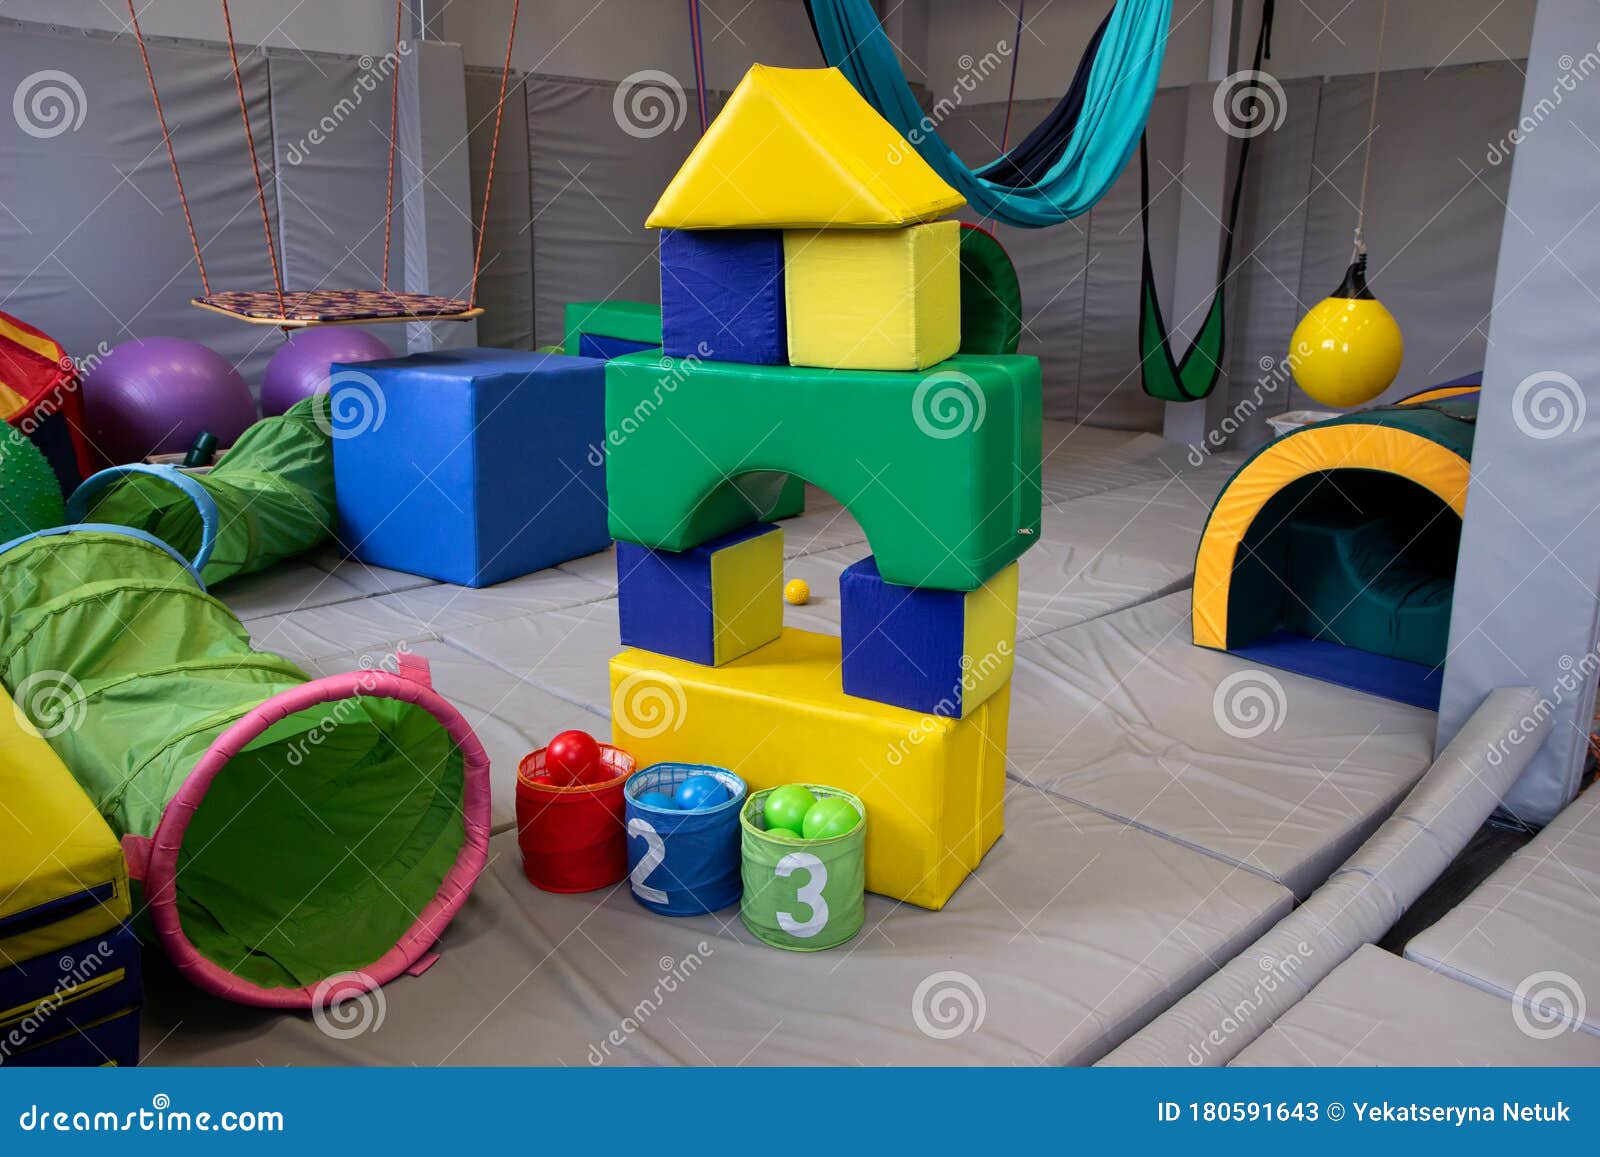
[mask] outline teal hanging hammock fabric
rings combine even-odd
[[[1033,134],[1013,151],[974,172],[937,136],[936,125],[922,110],[905,77],[893,45],[868,0],[806,0],[818,42],[829,65],[839,68],[855,87],[982,216],[1010,225],[1031,228],[1052,226],[1082,214],[1095,204],[1125,168],[1139,142],[1161,71],[1171,14],[1171,0],[1118,0],[1093,42],[1068,94],[1057,109],[1076,113],[1052,117],[1047,165],[1019,165],[1015,157],[1026,149],[1036,155],[1041,141]],[[1011,183],[1021,171],[1028,179]]]
[[[1175,356],[1159,299],[1151,255],[1149,162],[1146,142],[1142,134],[1139,143],[1141,174],[1141,223],[1143,243],[1139,329],[1140,372],[1145,394],[1166,402],[1196,402],[1210,396],[1220,379],[1226,344],[1226,287],[1231,269],[1236,229],[1241,207],[1252,133],[1246,133],[1239,145],[1219,267],[1218,284],[1203,321],[1181,359]],[[1259,77],[1265,58],[1269,55],[1275,0],[1264,0],[1252,72]]]

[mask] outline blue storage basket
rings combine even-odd
[[[635,900],[650,911],[669,916],[694,916],[719,910],[739,902],[742,892],[739,812],[749,790],[741,778],[724,768],[684,763],[659,763],[635,773],[625,784],[630,884]],[[728,788],[731,799],[713,808],[693,812],[662,809],[641,804],[638,797],[654,791],[673,796],[685,779],[702,774],[714,776]]]

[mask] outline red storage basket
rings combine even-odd
[[[602,761],[617,774],[600,783],[566,787],[538,782],[533,778],[544,771],[546,751],[543,747],[525,756],[519,765],[516,798],[518,837],[526,877],[538,888],[555,893],[588,892],[619,883],[628,873],[628,845],[624,817],[625,804],[624,783],[637,766],[633,755],[610,744],[600,744]]]

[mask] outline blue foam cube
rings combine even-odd
[[[617,544],[619,618],[623,645],[713,666],[721,666],[777,639],[782,631],[783,538],[781,529],[757,522],[682,552],[658,550],[619,540]]]
[[[660,242],[663,338],[664,354],[674,357],[697,357],[708,360],[777,365],[788,364],[784,268],[783,234],[776,230],[664,230]]]
[[[604,361],[512,350],[464,349],[334,367],[332,387],[335,479],[340,538],[355,557],[366,563],[473,587],[494,584],[605,549],[608,545],[605,468]]]
[[[842,683],[847,694],[942,717],[964,718],[1009,682],[1013,672],[1019,584],[1017,563],[1009,564],[972,592],[908,587],[885,582],[871,556],[845,569],[840,578],[842,661]]]

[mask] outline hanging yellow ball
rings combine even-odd
[[[1363,253],[1347,272],[1344,281],[1334,293],[1311,309],[1295,329],[1290,343],[1289,362],[1295,381],[1305,393],[1322,404],[1338,408],[1358,407],[1381,395],[1396,378],[1403,358],[1403,339],[1398,324],[1386,308],[1370,293],[1365,281],[1366,257]]]
[[[801,606],[808,603],[810,596],[809,584],[803,579],[796,578],[788,581],[783,590],[784,598],[789,605]]]

